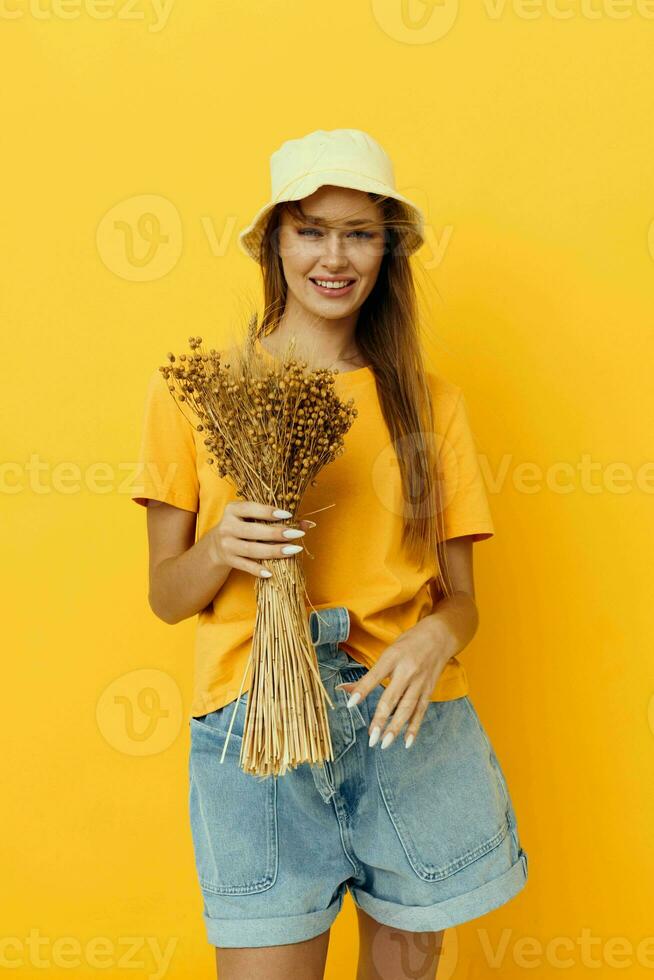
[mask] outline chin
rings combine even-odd
[[[314,307],[304,307],[312,314],[320,317],[325,320],[339,320],[346,316],[350,315],[358,307],[343,305],[337,312],[329,301],[327,301],[324,306],[318,304]]]

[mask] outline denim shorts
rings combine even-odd
[[[429,703],[413,745],[407,750],[404,745],[405,728],[386,749],[368,746],[368,728],[385,686],[379,684],[357,706],[346,708],[347,692],[333,689],[337,683],[358,681],[368,670],[337,645],[349,637],[349,613],[343,605],[310,612],[310,627],[322,679],[335,708],[326,703],[335,757],[322,765],[305,762],[279,776],[257,777],[243,772],[239,764],[248,692],[240,697],[223,763],[220,758],[236,701],[190,721],[189,798],[191,831],[208,942],[217,947],[255,947],[293,943],[313,938],[332,926],[348,888],[354,902],[379,923],[414,932],[436,931],[471,920],[505,903],[523,888],[527,879],[527,855],[520,845],[514,810],[505,777],[485,731],[468,696]]]

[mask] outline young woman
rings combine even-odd
[[[444,929],[479,916],[511,899],[527,882],[527,866],[505,777],[467,692],[466,674],[457,657],[478,629],[471,545],[495,533],[461,389],[424,367],[418,333],[415,289],[409,257],[422,242],[422,214],[395,189],[392,165],[380,145],[360,130],[332,130],[285,142],[271,159],[272,197],[240,236],[246,252],[261,264],[265,304],[257,345],[261,356],[274,362],[294,335],[297,353],[317,366],[337,368],[336,388],[359,412],[345,439],[345,452],[323,470],[294,519],[265,502],[237,500],[232,487],[209,466],[203,441],[175,403],[159,370],[149,380],[141,451],[143,492],[132,499],[148,506],[151,608],[171,625],[198,614],[190,754],[190,818],[205,921],[222,980],[248,977],[321,979],[332,924],[348,887],[356,905],[360,930],[358,978],[434,978]],[[239,758],[248,694],[238,695],[254,626],[254,577],[266,573],[265,562],[303,551],[311,632],[323,681],[335,707],[328,710],[335,758],[321,766],[302,765],[280,777],[257,779],[240,770]],[[236,714],[223,764],[219,759],[234,708]]]

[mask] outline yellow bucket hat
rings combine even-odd
[[[381,194],[396,199],[404,204],[409,225],[406,229],[405,249],[408,255],[417,250],[424,242],[424,219],[422,211],[412,202],[396,190],[393,167],[390,159],[381,146],[367,133],[354,129],[335,129],[330,131],[317,130],[301,138],[288,140],[272,153],[270,160],[271,198],[257,213],[251,223],[239,233],[239,242],[244,251],[252,258],[259,262],[260,246],[269,214],[276,204],[284,201],[299,200],[312,194],[321,186],[328,184]]]

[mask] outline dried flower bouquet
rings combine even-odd
[[[189,337],[190,355],[167,354],[170,364],[160,367],[177,402],[191,407],[195,429],[204,433],[208,456],[218,475],[233,482],[238,497],[266,503],[295,515],[305,492],[322,468],[344,452],[344,437],[358,414],[352,399],[343,403],[334,390],[335,369],[313,369],[294,358],[295,337],[282,357],[270,367],[256,350],[257,314],[250,318],[246,343],[236,346],[228,364],[217,350],[203,351],[200,337]],[[324,699],[333,707],[320,677],[305,606],[306,589],[301,556],[262,561],[273,576],[255,579],[256,613],[251,652],[241,686],[242,693],[248,668],[252,667],[240,764],[243,771],[257,776],[280,775],[306,761],[319,764],[334,757]]]

